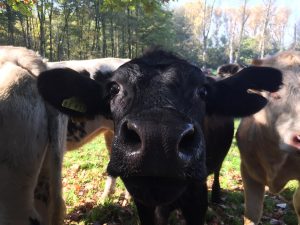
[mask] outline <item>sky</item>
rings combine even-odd
[[[292,13],[292,17],[294,17],[290,19],[296,21],[300,19],[300,1],[298,0],[275,0],[275,4],[278,6],[282,6],[286,7],[290,9]],[[227,4],[230,6],[237,6],[243,1],[239,0],[221,0],[222,4]],[[258,5],[262,3],[264,1],[262,0],[249,0],[248,4],[251,5]]]
[[[298,0],[275,0],[277,6],[284,6],[290,8],[291,12],[292,12],[292,16],[291,20],[296,21],[300,20],[300,1]],[[238,6],[242,4],[243,0],[216,0],[216,5],[220,5],[229,7],[233,6]],[[170,2],[171,7],[174,7],[179,6],[187,2],[194,1],[192,0],[176,0]],[[262,0],[248,0],[248,4],[251,6],[258,5],[262,3],[264,1]]]
[[[300,22],[300,0],[275,0],[275,3],[277,7],[283,6],[288,8],[291,10],[291,14],[287,31],[285,39],[285,44],[287,45],[291,42],[293,38],[294,28],[294,24],[298,22]],[[244,0],[216,0],[215,6],[233,7],[237,7],[243,4]],[[174,8],[179,6],[188,2],[195,1],[193,0],[177,0],[173,1],[170,1],[170,8]],[[249,6],[253,6],[262,4],[265,0],[248,0],[248,4]]]

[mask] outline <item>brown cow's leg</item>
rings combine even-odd
[[[244,225],[254,225],[258,224],[262,215],[263,208],[263,204],[265,189],[265,185],[258,182],[251,178],[250,176],[244,167],[242,163],[241,165],[241,171],[244,187],[245,208],[244,219]]]
[[[297,215],[298,221],[298,225],[300,225],[300,190],[299,186],[298,187],[293,196],[293,203],[295,210],[295,211]],[[299,185],[299,182],[298,184]]]
[[[110,130],[108,130],[103,133],[105,141],[106,146],[107,150],[108,148],[109,154],[110,155],[112,148],[112,143],[114,135],[114,132]]]
[[[116,182],[116,178],[111,176],[108,176],[105,183],[105,187],[102,195],[101,196],[101,202],[104,202],[106,198],[114,192]],[[112,146],[112,140],[114,135],[113,131],[108,130],[103,133],[105,141],[106,147],[109,153],[109,155],[111,154]]]

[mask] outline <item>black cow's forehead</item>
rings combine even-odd
[[[162,51],[156,51],[145,55],[139,58],[134,59],[127,63],[123,65],[115,72],[113,80],[135,84],[142,87],[150,85],[152,82],[159,83],[159,82],[165,85],[177,84],[177,86],[184,86],[187,84],[196,84],[198,85],[205,82],[205,78],[200,69],[190,64],[184,60],[178,57],[166,52]]]
[[[134,111],[137,111],[151,107],[171,107],[181,111],[189,111],[194,105],[194,95],[196,88],[200,87],[208,82],[202,72],[198,67],[194,66],[183,60],[172,55],[166,55],[160,60],[154,59],[154,57],[146,57],[146,60],[142,57],[131,61],[121,66],[114,74],[112,80],[120,84],[122,92],[127,98],[131,99],[131,106],[134,107]]]

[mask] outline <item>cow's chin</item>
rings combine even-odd
[[[300,157],[300,143],[297,147],[297,145],[293,145],[284,143],[280,143],[279,147],[281,151],[288,154],[292,154],[292,155]]]
[[[149,206],[154,206],[167,204],[171,203],[180,197],[185,190],[187,185],[187,182],[181,179],[162,177],[164,178],[156,177],[145,177],[133,176],[131,177],[122,178],[122,179],[127,189],[132,196],[135,200]]]

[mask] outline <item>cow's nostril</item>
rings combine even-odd
[[[123,124],[122,131],[124,139],[124,143],[132,148],[131,150],[134,151],[138,150],[141,146],[142,142],[140,137],[138,133],[138,129],[136,125],[134,123],[126,122]]]
[[[178,145],[178,149],[179,153],[181,153],[185,155],[187,155],[191,154],[191,150],[192,152],[194,148],[195,134],[195,129],[193,125],[191,124],[189,124],[187,128],[183,131],[180,137]]]
[[[291,145],[298,149],[300,149],[300,135],[298,134],[294,134],[296,135],[293,135],[291,139],[290,144]]]

